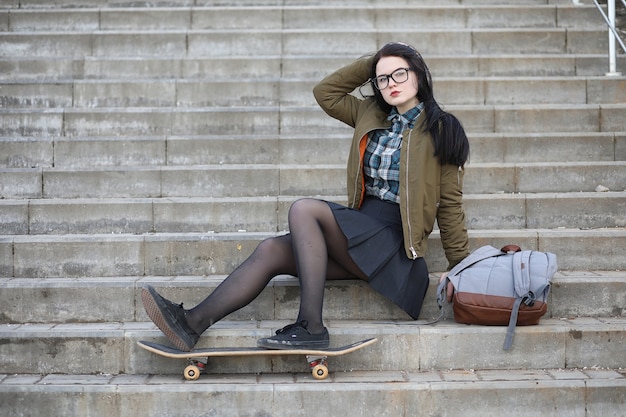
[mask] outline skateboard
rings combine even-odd
[[[316,350],[291,349],[287,350],[274,349],[276,350],[254,347],[241,347],[207,348],[195,349],[189,352],[149,341],[138,341],[137,344],[142,348],[158,355],[170,358],[185,359],[190,363],[184,370],[183,375],[186,380],[197,380],[205,368],[209,357],[257,356],[304,355],[306,359],[314,379],[321,380],[328,378],[328,357],[339,356],[356,351],[377,342],[377,338],[371,338],[340,347]]]

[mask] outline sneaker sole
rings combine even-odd
[[[176,331],[172,328],[164,317],[159,308],[156,301],[150,291],[145,288],[142,288],[141,296],[145,311],[153,322],[165,335],[174,345],[178,349],[182,351],[191,351],[193,346],[190,347],[184,340],[179,337]]]

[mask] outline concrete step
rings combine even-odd
[[[4,235],[43,235],[120,233],[127,234],[202,232],[222,233],[244,230],[248,232],[262,232],[288,230],[287,216],[290,205],[300,196],[281,196],[275,197],[211,198],[183,197],[178,198],[44,199],[0,200],[0,233]],[[626,227],[626,192],[612,192],[465,194],[464,201],[468,229],[475,230],[575,227],[583,229]],[[345,195],[317,197],[346,205]]]
[[[266,29],[339,29],[347,27],[367,27],[377,30],[387,30],[403,26],[409,27],[417,21],[421,28],[541,28],[545,27],[584,28],[604,28],[604,22],[595,7],[580,5],[507,5],[503,6],[487,5],[473,7],[444,5],[370,5],[366,8],[355,9],[354,5],[334,5],[297,6],[224,6],[202,7],[127,7],[119,8],[109,7],[94,9],[79,8],[75,9],[7,9],[0,12],[0,31],[20,32],[25,31],[76,31],[89,32],[99,30],[164,30],[247,29],[251,27]]]
[[[142,198],[199,197],[209,198],[238,197],[345,195],[345,165],[310,165],[304,168],[300,165],[234,165],[143,167],[48,168],[30,168],[0,169],[1,184],[0,197],[7,199],[34,198]],[[464,192],[468,194],[592,192],[600,185],[616,192],[624,191],[626,161],[599,161],[593,162],[540,163],[474,163],[466,165],[466,175],[464,181]]]
[[[375,51],[382,44],[402,38],[409,39],[419,38],[423,46],[421,52],[425,54],[492,54],[554,54],[558,53],[579,54],[601,54],[608,50],[608,37],[604,29],[554,28],[458,29],[390,30],[348,29],[339,30],[281,29],[209,30],[125,31],[61,32],[0,32],[0,57],[40,57],[60,58],[92,56],[97,57],[158,57],[169,56],[177,58],[189,57],[277,55],[283,53],[293,55],[352,55],[356,51]],[[352,42],[344,42],[348,37]]]
[[[154,79],[163,80],[181,79],[190,80],[206,78],[209,73],[214,80],[232,80],[233,73],[242,78],[262,80],[279,76],[284,79],[307,79],[320,80],[327,74],[329,68],[338,68],[349,63],[359,56],[298,55],[257,56],[237,57],[226,56],[206,58],[165,57],[119,58],[97,57],[55,58],[17,57],[0,60],[0,78],[1,82],[70,81],[87,79],[112,80]],[[424,56],[432,73],[440,77],[466,77],[471,76],[484,77],[535,76],[539,77],[554,76],[603,76],[608,70],[608,59],[606,54],[557,54],[459,55],[447,56],[436,53]],[[618,69],[626,73],[626,56],[617,56]]]
[[[108,137],[0,137],[3,154],[0,160],[0,168],[65,168],[158,166],[245,164],[285,164],[289,165],[344,164],[352,136],[347,132],[343,134],[315,135],[270,135],[240,136],[236,135],[143,137],[124,136]],[[471,146],[470,164],[479,163],[581,162],[586,161],[626,161],[626,132],[552,133],[511,133],[468,133]],[[332,153],[326,151],[331,147],[337,151]]]
[[[95,323],[103,321],[130,323],[149,321],[140,301],[140,288],[149,283],[167,298],[178,303],[183,302],[187,308],[198,304],[222,282],[224,275],[207,276],[176,276],[65,278],[0,278],[0,303],[5,307],[2,314],[2,322],[6,324],[49,323]],[[626,317],[626,271],[559,271],[553,279],[548,304],[548,311],[543,318],[610,317]],[[362,281],[327,281],[324,302],[324,319],[329,320],[411,320],[409,316]],[[229,321],[270,320],[291,320],[298,315],[299,286],[297,278],[289,276],[277,276],[254,302],[227,317]],[[441,314],[436,302],[436,291],[440,276],[440,272],[432,272],[430,284],[419,319],[428,321],[436,318]]]
[[[217,2],[213,0],[153,0],[148,5],[152,7],[189,7],[194,6],[201,7],[230,5],[235,6],[304,6],[310,5],[310,1],[306,0],[233,0],[226,2]],[[102,8],[109,7],[120,8],[120,2],[116,0],[8,0],[1,5],[2,8],[17,8],[40,9],[86,7],[98,7]],[[510,4],[514,5],[519,4],[519,0],[463,0],[464,5],[477,5]],[[556,5],[571,4],[571,0],[525,0],[524,4],[535,5],[551,4]],[[459,0],[423,0],[422,5],[459,5]],[[357,6],[363,6],[370,5],[371,0],[345,0],[342,4]],[[316,0],[315,4],[328,6],[337,5],[334,0]],[[388,0],[389,5],[407,5],[407,0]],[[147,7],[145,2],[125,4],[125,7]],[[590,4],[590,0],[583,0],[579,3]]]
[[[505,352],[502,348],[507,326],[483,326],[459,324],[449,320],[431,326],[409,321],[372,321],[326,320],[331,338],[331,345],[341,346],[361,339],[376,337],[380,341],[359,355],[343,356],[330,361],[334,372],[359,371],[404,371],[413,372],[430,370],[471,369],[489,370],[516,369],[621,368],[624,364],[624,344],[626,340],[626,318],[585,318],[570,319],[544,319],[536,326],[517,326],[511,350]],[[0,354],[1,368],[5,374],[147,374],[151,373],[180,375],[185,365],[185,360],[172,360],[155,355],[135,346],[138,339],[168,343],[163,335],[151,322],[127,323],[102,322],[82,324],[40,324],[0,325]],[[287,320],[249,321],[220,321],[202,335],[197,347],[255,346],[257,338],[273,336],[275,330],[289,324]],[[230,358],[210,363],[210,372],[232,374],[306,372],[306,364],[300,357],[266,357],[246,358]]]
[[[251,254],[261,240],[277,233],[236,232],[232,233],[210,233],[164,233],[137,235],[121,234],[67,235],[30,235],[0,236],[0,276],[17,278],[127,276],[171,276],[228,274]],[[470,248],[474,249],[487,244],[498,247],[514,243],[524,248],[550,251],[558,256],[560,270],[626,270],[626,259],[618,248],[623,248],[626,243],[626,228],[586,229],[559,228],[555,229],[523,229],[469,230]],[[429,239],[429,248],[425,257],[431,271],[445,271],[447,266],[438,231],[434,230]]]
[[[468,133],[535,133],[544,132],[552,133],[559,132],[563,133],[600,132],[620,132],[624,130],[623,116],[626,104],[578,105],[521,105],[449,105],[444,108],[460,119]],[[311,128],[315,127],[319,133],[336,133],[345,126],[339,122],[333,120],[315,107],[281,107],[281,134],[300,134]]]
[[[316,104],[312,94],[313,87],[319,80],[292,80],[275,78],[267,80],[242,79],[225,81],[216,81],[211,79],[195,80],[99,80],[64,82],[16,82],[0,83],[2,94],[0,102],[4,108],[47,108],[150,107],[273,106],[277,105],[298,106],[312,106]],[[497,105],[520,104],[606,104],[626,102],[626,77],[552,77],[474,77],[434,78],[438,100],[444,105]]]
[[[0,397],[6,417],[48,417],[49,410],[64,410],[71,415],[79,415],[87,408],[82,404],[89,403],[89,415],[95,417],[149,416],[162,415],[204,415],[211,412],[221,416],[260,415],[335,415],[339,409],[345,417],[371,415],[390,417],[409,410],[412,416],[463,415],[468,417],[497,416],[523,417],[532,412],[546,417],[583,416],[621,417],[626,395],[626,377],[621,369],[554,369],[540,370],[467,370],[367,372],[356,371],[331,373],[331,380],[313,382],[308,374],[206,375],[194,383],[183,382],[179,376],[145,374],[141,375],[32,375],[28,374],[4,375],[0,376]]]
[[[139,108],[49,109],[0,109],[0,137],[69,137],[118,136],[120,131],[129,136],[183,136],[214,135],[303,135],[350,134],[351,128],[331,118],[318,107],[293,106],[269,107],[254,106],[250,107],[202,107],[186,108],[146,107]],[[624,132],[623,117],[626,103],[615,104],[471,105],[448,105],[445,109],[459,117],[468,133],[533,133],[544,132],[555,133]]]
[[[512,133],[478,134],[468,134],[471,148],[470,163],[509,162],[513,163],[524,162],[535,162],[598,161],[612,161],[626,160],[626,135],[606,133],[554,133],[548,132],[526,133]]]

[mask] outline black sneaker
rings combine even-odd
[[[258,340],[257,345],[259,347],[269,349],[281,349],[285,350],[290,349],[325,349],[329,347],[329,333],[325,327],[322,333],[316,334],[312,334],[306,329],[308,322],[302,321],[287,326],[277,331],[275,336]]]
[[[142,289],[141,296],[145,310],[150,318],[154,323],[174,345],[178,349],[184,351],[190,351],[195,345],[199,339],[199,335],[188,325],[182,304],[175,304],[164,298],[151,286],[148,285]]]

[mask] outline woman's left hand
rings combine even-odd
[[[452,283],[448,282],[447,286],[446,297],[448,303],[452,302],[453,292],[454,294],[454,287]],[[440,278],[440,282],[443,282],[446,278],[448,274],[448,272],[443,272]]]

